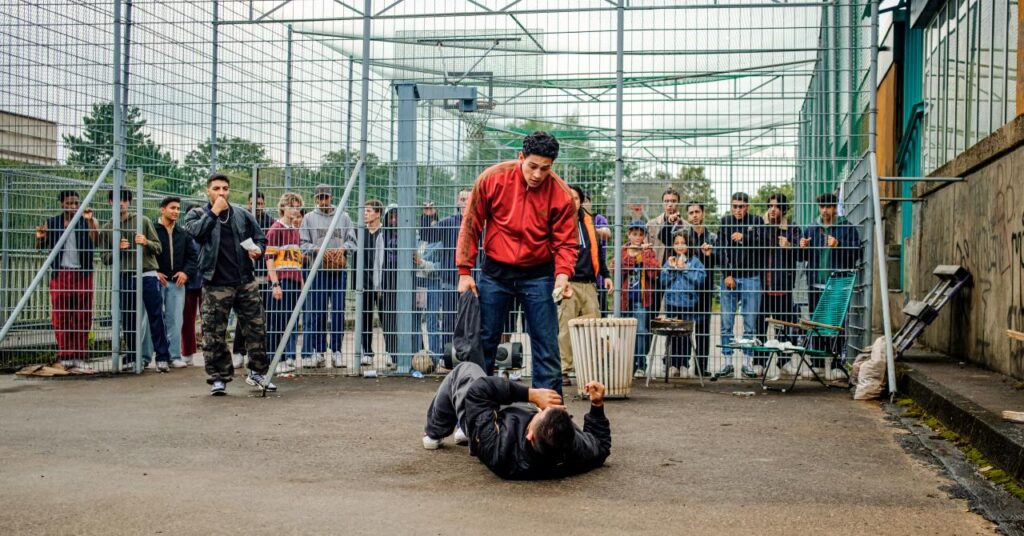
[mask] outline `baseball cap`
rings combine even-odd
[[[333,197],[332,190],[332,186],[322,183],[317,185],[314,189],[314,198],[322,196],[329,196]]]
[[[646,232],[646,223],[641,220],[634,220],[630,222],[627,230],[630,231],[636,229],[642,230]]]

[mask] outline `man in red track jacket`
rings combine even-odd
[[[570,297],[572,292],[569,280],[573,274],[579,245],[576,230],[576,213],[568,185],[550,169],[560,149],[557,140],[546,132],[535,132],[524,139],[522,151],[517,160],[498,164],[484,171],[476,181],[460,231],[456,251],[456,262],[459,272],[458,292],[471,291],[478,295],[481,309],[481,344],[488,374],[493,374],[497,348],[505,321],[514,300],[518,299],[524,311],[532,348],[533,386],[561,391],[560,360],[557,341],[557,308],[552,296],[555,288],[561,289],[561,297]],[[485,255],[477,283],[470,273],[476,263],[481,235]]]

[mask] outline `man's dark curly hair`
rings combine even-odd
[[[540,454],[557,462],[564,458],[567,453],[571,451],[574,443],[576,430],[569,413],[564,408],[550,408],[536,425],[534,432],[535,436],[534,447]]]
[[[559,153],[559,143],[555,137],[543,131],[536,131],[524,138],[522,151],[525,156],[534,155],[556,159]]]

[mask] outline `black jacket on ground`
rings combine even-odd
[[[157,257],[160,272],[170,279],[175,273],[183,272],[191,278],[198,272],[198,252],[191,237],[177,225],[173,226],[172,237],[168,237],[167,229],[159,221],[155,224],[156,232],[162,244],[162,251]]]
[[[584,428],[576,430],[575,441],[570,454],[560,461],[549,460],[535,451],[526,438],[527,425],[537,410],[517,406],[503,407],[516,402],[527,402],[529,388],[501,377],[488,376],[477,379],[469,387],[465,402],[465,431],[470,439],[470,451],[498,476],[508,479],[527,480],[558,478],[582,473],[601,466],[610,453],[611,442],[610,425],[604,414],[604,408],[592,406],[590,412],[584,418]]]

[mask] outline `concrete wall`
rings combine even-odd
[[[930,272],[939,264],[959,264],[969,268],[974,278],[974,286],[948,305],[918,341],[928,347],[972,360],[992,369],[1024,379],[1024,344],[1006,337],[1006,328],[1024,331],[1024,116],[1020,116],[936,172],[934,176],[965,176],[965,181],[946,185],[920,183],[915,187],[914,194],[925,199],[916,206],[914,217],[914,234],[907,247],[905,291],[918,300],[938,281]]]

